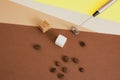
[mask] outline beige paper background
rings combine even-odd
[[[7,0],[2,0],[0,6],[0,12],[1,10],[0,17],[0,22],[3,23],[9,23],[16,24],[27,25],[34,26],[34,27],[38,26],[38,25],[41,19],[42,20],[47,20],[53,28],[62,29],[71,29],[72,26],[76,26],[76,25],[60,19],[54,17],[43,13],[41,12],[36,11],[30,8],[28,8],[24,6],[11,2]],[[82,31],[88,31],[92,32],[91,31],[85,28],[81,27],[78,28]]]
[[[91,16],[89,15],[87,15],[79,12],[75,12],[70,10],[65,9],[56,7],[49,5],[41,3],[36,2],[32,0],[9,0],[11,1],[21,5],[24,5],[25,6],[41,12],[43,12],[53,16],[57,17],[66,21],[74,23],[88,29],[101,33],[108,34],[115,34],[120,35],[120,23],[115,22],[99,18],[98,17],[98,16],[94,18],[91,19],[85,23],[81,25],[81,23],[82,23]],[[112,8],[110,8],[108,9],[106,10],[101,14],[99,16],[103,14],[105,14],[106,11],[108,11]]]

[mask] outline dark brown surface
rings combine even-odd
[[[4,24],[0,24],[0,80],[59,80],[57,76],[62,71],[58,68],[57,68],[55,73],[50,73],[50,68],[55,66],[53,61],[57,60],[61,62],[62,66],[66,66],[69,70],[69,72],[64,74],[64,78],[61,79],[63,80],[113,80],[120,80],[120,36],[112,35],[98,34],[94,33],[80,32],[79,36],[75,36],[71,31],[61,30],[57,30],[53,29],[44,34],[36,28],[24,26],[16,25]],[[54,42],[58,34],[63,34],[69,39],[63,49],[55,45]],[[71,61],[70,61],[66,63],[61,59],[62,55],[65,55],[69,57],[75,57],[79,59],[80,63],[76,65]],[[34,44],[39,44],[41,49],[37,50],[36,51],[33,47]],[[81,47],[80,45],[80,41],[84,41],[86,45],[87,46]],[[83,67],[85,71],[83,72],[79,72],[78,68],[82,66]]]

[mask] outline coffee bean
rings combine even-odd
[[[50,67],[50,72],[54,73],[55,71],[56,73],[56,68],[52,67],[51,69]]]
[[[61,63],[59,61],[55,61],[55,65],[59,67],[60,65],[61,67]]]
[[[64,78],[64,74],[60,73],[59,74],[58,72],[57,77],[60,79]]]
[[[36,50],[39,50],[40,49],[40,45],[39,44],[35,44],[34,46],[33,44],[33,48]]]
[[[62,72],[67,73],[68,71],[67,67],[63,67],[61,68]]]
[[[68,62],[69,61],[69,57],[67,56],[63,56],[62,59],[64,62]]]
[[[80,67],[79,70],[80,72],[84,72],[85,71],[83,67]]]
[[[72,61],[77,64],[78,62],[79,64],[79,60],[78,59],[74,57],[73,59],[72,57]]]
[[[81,47],[85,47],[86,45],[84,41],[80,41],[80,43]]]

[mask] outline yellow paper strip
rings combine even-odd
[[[110,0],[35,0],[35,1],[43,3],[54,6],[58,7],[63,8],[77,12],[80,12],[86,14],[92,15],[92,13],[93,13],[103,5]],[[120,0],[117,0],[116,3],[115,3],[101,14],[98,16],[98,17],[110,20],[117,22],[120,22],[120,15],[119,17],[120,13]]]

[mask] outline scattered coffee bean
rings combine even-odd
[[[33,44],[33,48],[36,50],[39,50],[40,49],[40,45],[39,44],[35,44],[34,46]]]
[[[78,59],[74,57],[73,59],[72,57],[72,61],[77,64],[78,62],[79,64],[79,60]]]
[[[54,73],[55,71],[56,73],[56,68],[52,67],[51,69],[50,67],[50,72]]]
[[[62,59],[64,62],[68,62],[69,61],[69,57],[67,56],[63,56]]]
[[[60,79],[64,78],[64,74],[60,73],[58,73],[57,77]]]
[[[59,61],[55,61],[55,65],[59,67],[60,65],[61,67],[61,63]]]
[[[86,45],[84,41],[80,41],[80,43],[81,47],[85,47]]]
[[[85,71],[83,67],[80,67],[79,70],[80,72],[84,72]]]
[[[63,67],[61,68],[62,72],[67,73],[68,71],[67,67]]]

